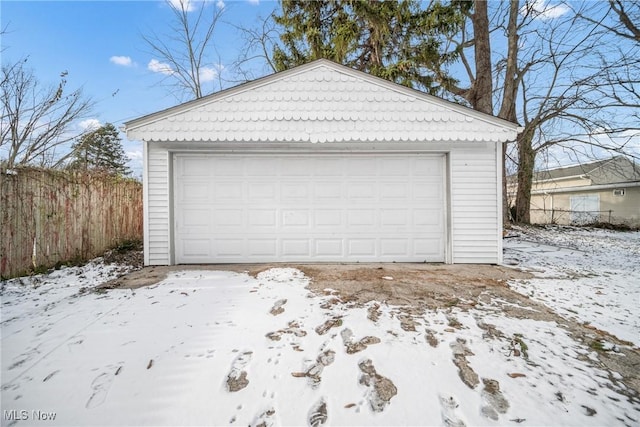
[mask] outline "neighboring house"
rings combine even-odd
[[[149,265],[204,263],[305,262],[395,262],[500,263],[502,255],[501,190],[501,143],[516,139],[517,125],[325,60],[319,60],[250,82],[126,123],[127,138],[144,141],[145,263]]]
[[[640,227],[640,166],[623,156],[618,156],[610,159],[574,166],[535,172],[533,181],[531,203],[531,222],[542,224],[556,223],[561,224],[584,224],[600,222]]]

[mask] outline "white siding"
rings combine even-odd
[[[453,250],[453,263],[499,263],[501,259],[500,253],[501,247],[499,239],[500,233],[497,226],[500,222],[498,207],[498,178],[496,149],[495,144],[482,144],[476,149],[454,150],[451,154],[451,199]]]
[[[169,172],[169,155],[166,149],[149,144],[147,153],[148,157],[147,164],[148,205],[146,216],[148,235],[148,247],[144,249],[148,255],[148,265],[167,265],[171,264],[170,253],[170,229]]]
[[[324,143],[373,142],[433,142],[446,141],[482,143],[507,141],[515,137],[515,125],[397,84],[324,60],[314,62],[229,89],[176,107],[172,109],[127,123],[127,134],[130,139],[141,139],[150,142],[282,142]]]

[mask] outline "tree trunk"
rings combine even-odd
[[[519,0],[511,0],[507,30],[507,42],[508,48],[501,107],[497,117],[513,122],[517,121],[516,111],[517,79],[518,38],[517,25],[517,21],[519,10]],[[506,154],[509,143],[503,144],[502,163],[503,189],[503,224],[507,224],[511,221],[509,213],[510,209],[507,193],[507,181],[506,166],[507,158]]]
[[[472,85],[468,100],[472,105],[475,110],[489,114],[493,114],[492,97],[493,93],[492,78],[491,52],[489,32],[489,23],[487,9],[487,2],[484,0],[474,0],[474,12],[472,16],[473,29],[474,33],[474,46],[476,70],[475,80]]]
[[[518,135],[517,141],[518,147],[519,164],[517,176],[517,190],[515,206],[515,220],[517,223],[530,224],[530,210],[531,192],[535,159],[536,153],[532,146],[533,134],[530,130]]]

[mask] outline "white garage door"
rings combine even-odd
[[[428,262],[443,262],[445,257],[445,210],[444,155],[413,154],[408,155],[378,154],[319,155],[315,154],[285,155],[230,155],[174,154],[175,223],[174,242],[176,263],[277,262],[369,261]]]

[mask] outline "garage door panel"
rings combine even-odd
[[[314,195],[317,201],[322,202],[337,202],[341,201],[343,197],[342,190],[342,183],[338,182],[317,182],[314,186]]]
[[[235,158],[221,157],[216,160],[215,165],[211,165],[211,160],[207,156],[203,156],[201,160],[207,162],[209,169],[214,177],[219,177],[237,176],[239,171],[242,171],[244,167],[244,163],[243,159]],[[189,167],[186,164],[185,167]]]
[[[371,238],[371,239],[353,238],[348,240],[347,246],[348,248],[348,256],[355,256],[374,257],[376,254],[376,239]]]
[[[315,225],[319,227],[341,227],[343,224],[343,219],[342,210],[336,209],[318,209],[314,211],[315,219]]]
[[[239,209],[215,209],[213,213],[214,217],[214,224],[217,226],[228,227],[232,226],[236,226],[240,227],[243,226],[243,210]]]
[[[275,238],[250,239],[247,240],[248,246],[248,253],[247,255],[251,257],[256,256],[265,257],[269,257],[273,260],[277,255],[277,239]]]
[[[193,177],[207,177],[211,175],[211,169],[210,162],[205,158],[188,158],[184,160],[184,166],[183,171],[188,171],[188,176]]]
[[[244,239],[222,238],[217,238],[214,242],[214,252],[217,258],[228,257],[238,257],[243,256],[244,248]]]
[[[283,209],[281,214],[282,218],[282,225],[284,229],[291,227],[309,226],[311,222],[310,217],[310,210],[288,209]]]
[[[180,194],[183,196],[181,201],[185,203],[194,202],[198,203],[209,198],[209,185],[205,183],[199,182],[192,183],[185,183],[181,188]]]
[[[252,177],[254,176],[261,177],[274,176],[278,175],[279,167],[279,163],[277,158],[264,157],[259,159],[247,159],[244,166],[246,176]]]
[[[375,201],[377,198],[377,187],[376,183],[368,182],[355,182],[347,184],[347,194],[348,200],[364,201]]]
[[[431,238],[418,238],[414,239],[414,252],[419,256],[424,256],[426,260],[432,257],[437,256],[441,253],[443,244],[443,240],[437,237]]]
[[[406,182],[384,182],[380,184],[380,201],[392,201],[396,202],[407,201],[410,199],[410,185]]]
[[[411,175],[411,171],[412,167],[410,159],[389,159],[381,163],[380,171],[381,171],[380,175],[384,177],[407,177]]]
[[[381,256],[402,256],[408,252],[408,239],[383,238],[381,241]]]
[[[444,226],[443,221],[442,213],[440,209],[436,208],[426,209],[415,210],[413,213],[413,225],[420,227],[433,225],[441,228]]]
[[[435,203],[439,203],[442,199],[442,189],[435,187],[439,187],[439,183],[435,183],[426,181],[421,181],[419,182],[414,182],[412,185],[412,192],[414,200],[423,200],[427,201],[431,200]]]
[[[277,213],[276,209],[248,209],[248,222],[247,226],[250,228],[255,228],[258,230],[266,228],[275,228],[276,226]]]
[[[185,256],[190,257],[208,257],[211,255],[210,246],[210,239],[185,239],[181,241],[182,250]]]
[[[289,156],[249,155],[200,155],[176,154],[174,189],[176,224],[174,232],[176,259],[177,263],[304,261],[444,261],[445,218],[443,155],[405,155],[371,154],[327,155],[313,154]]]
[[[376,224],[376,214],[375,209],[351,209],[347,211],[347,225],[350,227],[370,227]]]
[[[432,162],[431,159],[425,158],[417,158],[413,163],[413,176],[430,176],[439,179],[443,176],[443,166],[442,162],[436,163]]]
[[[311,253],[310,248],[311,242],[307,239],[288,239],[284,238],[286,239],[282,239],[282,256],[287,257],[309,257]]]
[[[221,200],[229,201],[238,200],[242,200],[243,196],[243,183],[233,182],[215,181],[215,182],[208,184],[213,186],[214,189],[213,194],[214,200],[223,201]]]
[[[281,199],[283,202],[292,201],[297,201],[300,199],[307,199],[311,193],[310,186],[309,182],[283,182],[280,188],[281,190]]]
[[[250,200],[260,200],[262,201],[267,200],[271,200],[275,201],[277,198],[277,185],[274,183],[248,182],[247,185],[247,194]]]
[[[207,209],[195,209],[186,207],[182,209],[184,213],[182,217],[183,219],[182,225],[185,227],[192,227],[199,228],[201,232],[207,232],[209,227],[209,222],[210,211]]]
[[[344,256],[343,251],[343,239],[332,238],[334,239],[315,239],[315,255],[321,258],[332,257],[341,258]]]

